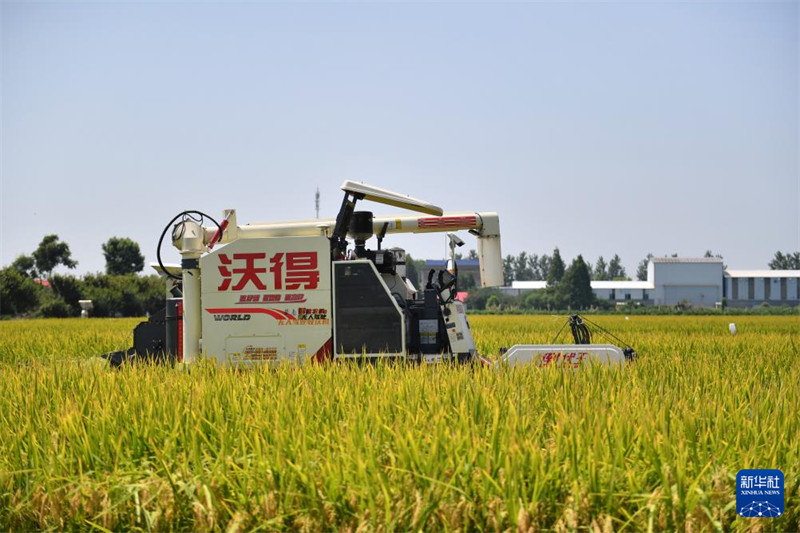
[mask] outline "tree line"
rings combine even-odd
[[[540,256],[536,254],[529,254],[523,250],[518,256],[507,255],[503,261],[504,277],[507,284],[516,281],[548,281],[560,279],[564,274],[566,266],[557,246],[551,255],[544,254]],[[608,263],[601,255],[593,266],[591,262],[581,259],[586,266],[591,280],[628,280],[626,270],[622,265],[620,256],[615,254]],[[646,276],[646,263],[645,265],[645,278]]]
[[[36,249],[30,255],[22,254],[15,259],[10,266],[19,272],[29,277],[36,278],[41,277],[46,279],[50,277],[54,269],[61,265],[69,269],[73,269],[77,266],[78,262],[72,259],[71,252],[67,243],[61,241],[57,235],[52,234],[44,237]],[[101,245],[106,263],[106,274],[115,275],[135,274],[142,271],[144,267],[144,257],[141,253],[138,243],[128,238],[113,237]]]
[[[144,267],[144,258],[137,243],[128,238],[113,237],[101,245],[106,264],[105,272],[77,277],[52,273],[59,265],[73,270],[78,264],[72,257],[68,244],[52,233],[44,237],[32,253],[20,255],[8,266],[0,270],[0,314],[56,317],[77,316],[80,312],[79,299],[92,299],[94,316],[139,316],[157,311],[163,306],[164,292],[163,280],[156,275],[138,276]],[[596,300],[589,284],[593,280],[630,280],[619,256],[615,253],[607,263],[602,255],[592,264],[579,255],[567,266],[556,246],[551,255],[520,252],[517,256],[507,255],[502,263],[506,285],[516,281],[547,281],[547,289],[522,295],[516,306],[525,309],[582,309],[608,304]],[[493,291],[479,290],[470,295],[470,306],[477,309],[501,307],[507,298]],[[768,265],[773,270],[800,270],[800,252],[784,252],[778,251]],[[407,255],[408,276],[419,288],[424,263]],[[654,256],[650,253],[639,263],[636,272],[637,280],[647,280],[647,264]],[[476,287],[471,275],[459,278],[459,290],[472,290]],[[465,259],[477,259],[476,251],[471,249]],[[704,257],[722,257],[708,250]]]
[[[536,254],[529,254],[524,251],[516,256],[507,255],[503,261],[504,277],[507,284],[516,281],[550,281],[550,273],[552,268],[556,273],[556,277],[566,268],[557,246],[551,255],[544,254],[540,256]],[[601,254],[593,265],[590,261],[585,261],[589,271],[591,280],[597,281],[620,280],[630,280],[618,254],[614,254],[608,262]],[[774,260],[768,264],[771,269],[800,269],[800,253],[790,254],[784,254],[777,252]],[[635,275],[638,282],[647,280],[648,262],[656,256],[649,252],[638,264]],[[703,256],[709,258],[714,257],[722,259],[722,256],[708,249]],[[471,249],[468,259],[477,259],[477,254]],[[669,257],[678,257],[678,253],[673,253]]]
[[[779,251],[778,251],[768,265],[771,270],[800,270],[800,252],[793,252],[795,253],[788,252],[785,254]]]
[[[526,277],[536,277],[530,281],[547,281],[546,288],[521,294],[515,297],[503,294],[494,289],[480,289],[471,291],[467,302],[471,309],[528,309],[547,310],[570,309],[576,310],[607,306],[606,302],[598,301],[591,288],[592,270],[591,265],[579,254],[567,267],[557,247],[551,256],[529,256],[523,253],[516,257],[508,256],[504,262],[504,276],[518,274],[514,269],[518,266],[523,269],[519,273]],[[533,266],[538,264],[538,270]]]
[[[143,276],[136,275],[144,269],[144,258],[137,243],[128,238],[112,237],[101,246],[106,261],[105,273],[89,274],[82,277],[53,274],[58,265],[74,270],[78,263],[73,259],[68,244],[60,240],[57,235],[51,234],[44,237],[33,253],[20,255],[8,266],[0,270],[0,314],[51,317],[79,316],[80,310],[79,299],[89,299],[93,301],[92,315],[97,316],[140,316],[158,311],[164,304],[164,283],[157,275]]]

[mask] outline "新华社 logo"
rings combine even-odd
[[[784,477],[782,471],[777,469],[744,469],[737,472],[736,483],[736,498],[737,512],[740,516],[750,518],[760,518],[779,517],[784,513]]]
[[[223,279],[217,290],[221,291],[262,290],[295,290],[299,289],[312,290],[317,288],[320,277],[318,266],[317,252],[279,252],[268,258],[266,252],[248,252],[230,254],[218,254],[220,263],[218,270]]]

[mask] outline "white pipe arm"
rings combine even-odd
[[[491,212],[446,212],[442,216],[420,215],[386,215],[373,217],[373,234],[378,235],[383,231],[383,225],[388,224],[386,234],[409,233],[425,233],[448,232],[467,230],[478,236],[478,252],[482,286],[496,286],[503,285],[503,275],[499,220],[497,213]],[[239,239],[308,236],[330,236],[336,222],[336,219],[318,219],[250,224],[242,226],[237,226],[235,211],[227,210],[224,217],[230,222],[220,241],[224,244]],[[206,242],[210,242],[217,231],[216,226],[204,228],[206,233]]]

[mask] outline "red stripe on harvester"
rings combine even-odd
[[[464,217],[444,217],[422,218],[418,220],[418,227],[423,228],[458,227],[463,226],[474,226],[478,219],[474,216],[466,216]]]
[[[229,313],[240,314],[244,313],[255,314],[266,314],[280,320],[294,320],[297,318],[292,315],[283,311],[266,308],[209,308],[205,310],[211,314],[218,313]]]
[[[271,310],[275,312],[282,316],[282,319],[289,320],[296,320],[296,317],[291,314],[281,310],[273,309]]]
[[[316,363],[320,363],[332,359],[332,338],[329,338],[317,352],[312,356],[311,361]]]

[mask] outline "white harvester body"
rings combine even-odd
[[[173,229],[173,243],[182,254],[182,361],[190,363],[200,357],[214,358],[223,363],[246,366],[287,361],[296,363],[333,358],[408,358],[421,361],[462,360],[477,356],[464,305],[454,299],[454,287],[435,286],[436,302],[421,303],[423,293],[406,276],[404,249],[366,250],[364,242],[376,234],[381,241],[387,234],[470,231],[478,237],[481,286],[495,286],[503,284],[498,214],[469,212],[445,213],[438,207],[418,199],[360,183],[345,181],[343,209],[337,218],[238,225],[235,210],[225,210],[223,231],[213,225],[200,229],[194,219],[184,220]],[[350,222],[356,200],[368,200],[424,213],[415,216],[401,215],[361,217],[360,230]],[[345,234],[356,240],[356,249],[338,246]]]
[[[457,288],[457,265],[454,248],[465,243],[452,232],[466,230],[477,237],[481,287],[503,285],[503,271],[498,214],[491,212],[447,212],[427,202],[370,185],[345,181],[342,208],[336,218],[238,225],[235,210],[225,210],[222,223],[204,227],[197,211],[186,211],[173,218],[172,241],[183,257],[180,267],[162,265],[159,255],[158,272],[167,278],[167,306],[162,313],[137,327],[132,350],[110,354],[114,363],[151,354],[188,365],[202,357],[237,366],[248,366],[358,358],[394,358],[430,363],[448,361],[484,361],[477,352],[463,303],[455,299]],[[451,257],[446,270],[430,271],[418,288],[406,275],[406,253],[400,248],[380,249],[384,237],[392,233],[449,232]],[[520,345],[509,348],[503,360],[509,364],[551,364],[554,349],[573,353],[569,365],[591,360],[608,363],[620,360],[621,349],[612,346],[555,348],[546,346]],[[421,214],[376,216],[367,211],[354,211],[358,200],[368,200],[414,211]],[[367,249],[365,241],[377,236],[377,250]],[[556,364],[563,364],[568,360],[559,355]]]

